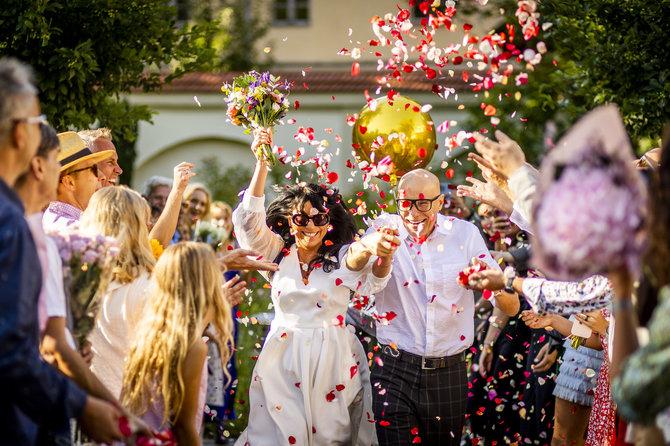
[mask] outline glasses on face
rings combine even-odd
[[[22,122],[30,123],[28,124],[48,125],[49,123],[45,114],[44,114],[37,116],[33,117],[17,118],[13,119],[14,124],[15,123]]]
[[[74,170],[67,173],[67,175],[73,174],[77,172],[85,171],[90,169],[97,178],[98,174],[98,168],[97,164],[93,164],[93,165],[83,168]]]
[[[329,222],[329,218],[328,214],[324,213],[319,213],[313,216],[309,216],[303,213],[298,214],[293,214],[291,219],[295,225],[300,226],[307,226],[310,220],[312,221],[315,226],[326,226]]]
[[[438,199],[442,195],[439,195],[431,199],[396,199],[397,206],[399,211],[409,212],[413,206],[420,212],[427,212],[431,210],[433,202]]]

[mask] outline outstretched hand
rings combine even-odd
[[[493,207],[500,209],[509,216],[513,211],[513,202],[503,190],[491,181],[484,182],[472,177],[467,177],[465,180],[473,184],[472,186],[464,185],[458,185],[457,190],[459,194],[487,204]]]
[[[553,319],[551,315],[540,316],[532,311],[527,310],[522,312],[522,319],[525,324],[529,327],[533,329],[537,329],[544,328],[551,331],[552,327]]]
[[[517,169],[525,165],[526,161],[524,152],[516,142],[500,130],[496,130],[495,135],[498,141],[494,141],[478,133],[473,134],[476,140],[475,144],[475,148],[482,156],[486,160],[491,164],[492,168],[499,172],[504,176],[509,178],[515,173]]]
[[[236,249],[231,251],[230,251],[218,259],[222,267],[226,270],[246,270],[269,271],[277,271],[279,266],[275,263],[265,259],[260,258],[258,253],[254,251],[241,249]]]

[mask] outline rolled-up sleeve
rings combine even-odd
[[[341,248],[340,263],[341,267],[333,273],[336,279],[338,285],[347,287],[359,294],[368,296],[383,290],[386,286],[391,277],[392,268],[386,276],[382,277],[377,277],[372,270],[374,263],[380,259],[376,256],[371,256],[365,266],[360,271],[352,271],[346,265],[346,260],[349,244]]]
[[[522,285],[522,291],[526,300],[535,312],[542,315],[550,313],[577,314],[602,309],[608,306],[612,298],[612,289],[608,279],[600,275],[594,275],[581,282],[575,282],[553,281],[542,278],[525,278]]]

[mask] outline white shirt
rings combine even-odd
[[[67,318],[67,310],[66,297],[64,291],[62,262],[56,244],[51,238],[47,236],[46,242],[48,265],[44,286],[45,292],[46,312],[47,318],[57,318],[55,317]],[[76,343],[69,329],[66,326],[65,330],[68,343],[75,351],[77,348]]]
[[[395,343],[398,349],[422,356],[437,357],[453,355],[471,347],[474,337],[474,293],[457,284],[458,274],[469,265],[472,258],[477,258],[493,268],[500,269],[491,256],[485,242],[476,226],[469,222],[438,214],[436,227],[423,244],[416,244],[405,228],[399,215],[382,213],[372,223],[370,233],[380,226],[389,225],[398,228],[401,245],[394,254],[392,278],[382,291],[375,294],[377,310],[379,314],[394,312],[396,316],[386,325],[377,323],[377,336],[380,343],[387,344]]]

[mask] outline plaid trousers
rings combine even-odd
[[[424,445],[458,446],[462,435],[468,390],[466,364],[464,360],[442,369],[422,370],[420,366],[414,365],[388,355],[382,354],[383,366],[375,365],[371,373],[373,408],[377,421],[376,428],[380,446],[405,445],[419,442]]]

